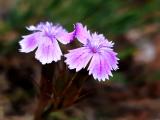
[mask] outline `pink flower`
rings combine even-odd
[[[75,26],[75,36],[83,45],[82,47],[71,50],[69,50],[69,53],[65,55],[66,59],[65,61],[69,68],[70,69],[76,69],[77,72],[84,68],[89,64],[88,68],[89,72],[89,75],[92,74],[94,78],[95,79],[102,80],[109,79],[109,76],[112,76],[111,70],[117,70],[118,68],[117,64],[119,59],[117,57],[117,53],[113,51],[112,47],[113,47],[114,43],[110,42],[101,34],[93,33],[95,34],[90,34],[90,31],[88,31],[86,25],[84,28],[83,25],[81,23],[77,23]]]
[[[52,61],[56,61],[55,62],[61,59],[62,53],[58,43],[58,41],[62,43],[62,44],[66,44],[70,42],[73,38],[73,34],[72,33],[68,33],[62,26],[58,25],[53,25],[53,24],[49,22],[44,22],[46,23],[41,23],[36,26],[33,26],[27,27],[28,30],[33,32],[32,34],[21,37],[23,38],[19,43],[21,47],[20,51],[23,52],[27,53],[31,52],[36,49],[35,56],[35,58],[41,62],[43,64],[51,63]]]

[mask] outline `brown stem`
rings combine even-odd
[[[71,100],[64,105],[64,107],[67,107],[73,105],[75,103],[77,103],[75,102],[79,100],[79,97],[84,86],[85,81],[90,77],[88,76],[86,77],[82,80],[81,84],[76,92],[74,97],[71,99],[73,100]]]
[[[72,85],[73,81],[76,77],[78,73],[76,72],[75,74],[67,84],[67,85],[64,89],[62,93],[62,96],[64,96],[71,85]]]
[[[43,65],[42,68],[41,76],[40,85],[39,84],[40,88],[40,93],[37,106],[35,113],[35,117],[34,120],[43,120],[42,117],[43,112],[45,107],[49,104],[50,99],[54,96],[53,89],[53,72],[54,68],[53,63],[48,65]]]
[[[82,80],[82,81],[81,85],[76,94],[76,95],[73,100],[73,103],[78,100],[79,97],[82,90],[84,86],[85,81],[90,77],[88,76],[86,77]]]

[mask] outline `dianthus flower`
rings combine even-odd
[[[82,25],[81,23],[77,23],[75,26],[74,34],[75,36],[83,45],[82,47],[71,50],[69,50],[69,53],[65,55],[66,59],[65,61],[69,68],[70,69],[76,69],[76,71],[80,71],[81,69],[86,67],[88,64],[89,75],[92,74],[94,78],[95,79],[102,80],[109,79],[109,76],[113,76],[112,75],[111,71],[114,70],[118,69],[118,65],[117,67],[118,62],[118,58],[116,57],[117,53],[113,51],[112,47],[113,47],[114,44],[106,39],[105,38],[102,34],[98,34],[96,33],[92,34],[91,35],[89,30],[87,30],[87,27]]]
[[[23,39],[19,42],[21,47],[20,51],[23,52],[28,53],[36,49],[35,56],[36,60],[37,59],[43,64],[51,63],[52,61],[56,61],[55,62],[61,59],[62,53],[58,43],[58,41],[62,43],[62,44],[66,44],[70,42],[70,41],[73,37],[72,34],[67,32],[62,26],[58,25],[53,25],[53,24],[49,22],[44,22],[46,23],[41,23],[36,26],[31,26],[27,27],[28,30],[33,32],[33,33],[28,35],[22,36]]]

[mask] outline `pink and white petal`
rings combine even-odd
[[[89,30],[88,31],[86,26],[82,27],[84,26],[80,23],[76,23],[75,28],[75,36],[81,43],[86,44],[87,44],[87,40],[91,38],[91,36]]]
[[[112,41],[108,41],[106,38],[105,40],[101,40],[99,44],[101,45],[99,46],[105,47],[112,48],[114,44]]]
[[[65,29],[59,24],[55,24],[57,25],[52,26],[52,28],[51,28],[56,34],[59,33],[63,32],[67,32],[66,29]]]
[[[83,47],[79,48],[73,50],[70,50],[68,54],[65,55],[65,56],[67,59],[65,61],[68,66],[69,64],[69,68],[72,69],[76,69],[76,71],[80,71],[81,69],[86,67],[92,57],[92,55],[87,48]]]
[[[92,34],[92,39],[93,41],[97,41],[98,43],[105,40],[105,38],[103,34],[97,34],[96,32]]]
[[[63,44],[67,44],[71,42],[73,40],[74,36],[74,32],[69,33],[67,32],[62,32],[56,35],[57,40],[61,42]]]
[[[49,38],[45,37],[43,37],[41,44],[39,44],[38,48],[35,54],[36,54],[35,57],[37,59],[43,64],[51,63],[52,61],[56,61],[55,62],[59,60],[60,60],[62,53],[59,46],[57,41],[55,40],[51,41]]]
[[[110,64],[108,56],[105,54],[101,54],[102,57],[104,62],[104,69],[106,70],[106,74],[109,76],[113,76],[111,72],[112,68],[112,66]]]
[[[110,64],[112,61],[112,65],[111,63],[113,70],[117,70],[118,68],[118,64],[117,66],[118,62],[119,59],[116,57],[117,53],[116,53],[112,51],[113,52],[108,52],[108,53],[110,57]]]
[[[39,34],[40,33],[32,33],[34,34],[24,36],[22,37],[23,39],[19,42],[21,49],[20,47],[20,52],[23,52],[28,53],[34,50],[38,45],[38,41],[39,37],[38,38]]]
[[[59,45],[57,40],[55,40],[54,42],[53,40],[53,45],[54,51],[53,52],[54,56],[53,60],[56,62],[61,59],[62,53],[62,52]]]
[[[118,65],[116,64],[118,64],[118,60],[119,60],[117,56],[117,52],[116,54],[112,49],[102,49],[104,50],[100,53],[104,55],[103,56],[107,59],[108,63],[110,66],[112,70],[117,70],[118,69]]]
[[[48,23],[46,22],[47,23],[40,22],[39,24],[35,26],[33,25],[26,27],[27,30],[32,31],[43,31],[44,27],[45,29],[45,24],[47,27]]]
[[[25,28],[30,31],[34,31],[38,29],[34,26],[32,25]]]
[[[98,79],[99,81],[102,80],[104,81],[105,79],[109,79],[110,69],[110,68],[103,56],[99,55],[100,54],[95,54],[92,59],[90,64],[88,68],[89,72],[89,76],[91,73],[93,75],[94,79]]]
[[[108,47],[113,47],[114,46],[114,42],[106,40],[104,41],[106,41],[105,45]]]

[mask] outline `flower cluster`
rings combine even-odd
[[[37,48],[36,52],[35,53],[35,58],[37,59],[43,64],[51,63],[52,61],[56,61],[55,62],[61,59],[62,53],[60,48],[58,44],[58,41],[62,43],[62,44],[66,44],[70,42],[71,39],[73,39],[73,35],[72,35],[65,30],[61,25],[54,25],[51,23],[47,22],[45,23],[41,23],[36,26],[33,26],[27,27],[28,30],[33,32],[32,34],[21,37],[24,38],[19,42],[21,47],[20,51],[23,52],[27,53],[32,51],[36,49]]]
[[[70,69],[76,69],[77,72],[84,68],[88,65],[89,76],[91,73],[95,79],[102,80],[109,79],[109,76],[113,76],[112,75],[111,71],[114,70],[118,69],[118,65],[117,67],[118,62],[117,53],[113,51],[112,46],[113,48],[113,43],[108,41],[103,35],[103,34],[92,33],[88,30],[86,26],[84,26],[80,23],[76,23],[75,26],[74,31],[69,33],[60,25],[55,25],[49,22],[45,22],[47,23],[41,23],[36,26],[32,26],[26,28],[34,33],[22,37],[23,39],[19,42],[21,47],[20,51],[23,52],[28,53],[36,49],[35,56],[35,58],[41,62],[43,64],[51,63],[53,61],[57,62],[56,61],[60,60],[62,55],[63,55],[59,45],[58,41],[63,44],[67,44],[74,40],[76,38],[81,44],[82,42],[82,47],[77,48],[72,50],[69,50],[69,53],[64,55],[67,59],[65,61],[69,68]]]

